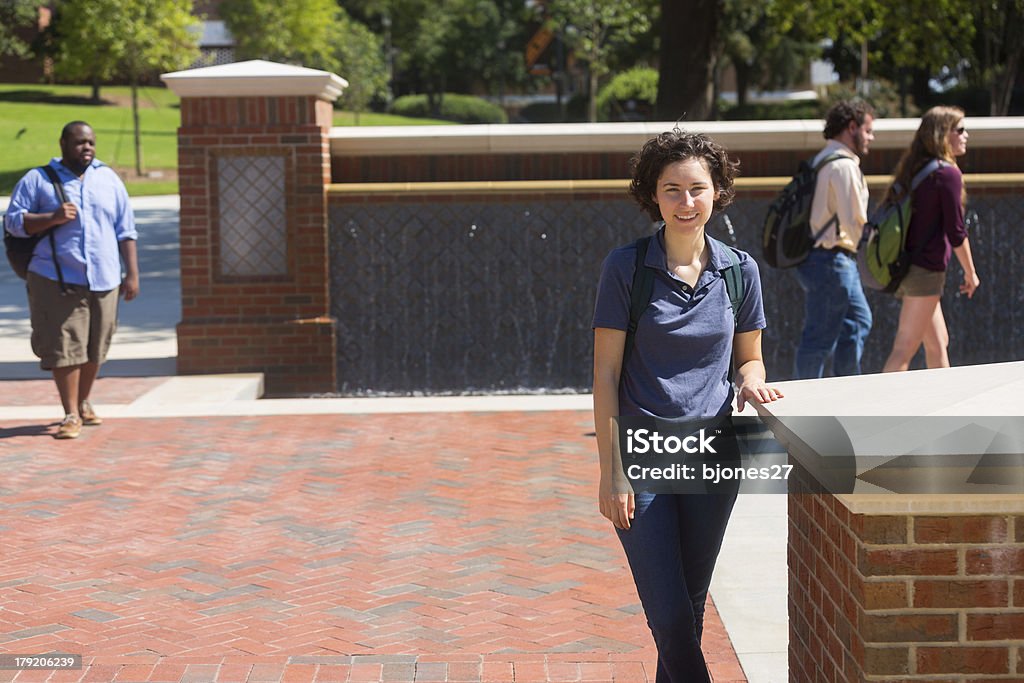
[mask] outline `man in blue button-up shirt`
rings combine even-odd
[[[59,438],[76,438],[82,426],[102,423],[89,402],[90,391],[106,354],[116,326],[118,292],[128,301],[140,293],[134,218],[125,186],[112,168],[95,159],[95,134],[89,125],[79,120],[65,125],[60,138],[61,157],[49,162],[61,181],[67,201],[63,204],[43,170],[34,168],[21,179],[14,189],[5,219],[5,229],[14,236],[26,238],[53,229],[54,243],[47,238],[38,240],[29,268],[27,287],[32,326],[32,346],[44,370],[51,369],[66,415],[55,436]]]

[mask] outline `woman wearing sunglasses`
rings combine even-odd
[[[907,249],[911,254],[909,271],[895,293],[902,303],[896,336],[883,372],[906,371],[919,347],[924,345],[927,368],[950,367],[947,349],[949,337],[940,302],[949,261],[954,253],[965,274],[958,290],[971,299],[980,282],[973,261],[964,221],[965,189],[956,158],[966,154],[968,135],[964,122],[964,111],[956,107],[938,106],[930,109],[924,114],[910,147],[903,155],[894,172],[894,186],[910,187],[913,177],[935,158],[944,162],[919,185],[913,194],[911,220],[907,235]],[[895,191],[889,186],[887,198]]]

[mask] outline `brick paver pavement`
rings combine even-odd
[[[54,418],[58,420],[63,417],[60,406],[60,400],[54,382],[47,380],[5,380],[0,383],[4,393],[0,401],[1,406],[54,406]],[[97,387],[102,386],[102,391],[96,392],[102,395],[102,402],[106,404],[128,404],[167,381],[168,377],[111,377],[98,380]]]
[[[0,653],[82,653],[87,666],[81,671],[0,671],[0,681],[556,681],[653,681],[654,649],[613,530],[596,513],[592,420],[586,412],[309,416],[179,419],[112,419],[71,442],[55,441],[33,425],[0,424]],[[710,608],[704,639],[716,682],[745,680],[717,614]]]

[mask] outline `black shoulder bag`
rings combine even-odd
[[[22,279],[27,279],[28,270],[36,245],[44,236],[48,236],[53,256],[53,260],[62,292],[66,290],[61,267],[57,256],[54,233],[58,226],[54,226],[43,232],[31,235],[27,238],[15,237],[4,230],[4,241],[7,258],[13,271]],[[63,186],[55,170],[50,165],[39,167],[47,176],[53,185],[58,201],[62,204],[67,203],[67,198]]]

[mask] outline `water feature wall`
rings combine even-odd
[[[458,127],[460,131],[391,132],[380,130],[331,131],[333,185],[329,186],[330,313],[336,319],[338,392],[347,395],[588,390],[591,384],[593,299],[602,261],[610,250],[652,229],[648,219],[625,194],[629,154],[660,127],[627,125],[583,127],[584,136],[528,134],[525,127]],[[973,301],[958,294],[959,267],[951,263],[943,306],[951,333],[950,358],[956,366],[1024,358],[1024,259],[1018,246],[1017,227],[1024,224],[1024,177],[1005,173],[1021,169],[1021,121],[972,134],[968,183],[974,225],[971,240],[982,284]],[[713,132],[741,160],[744,170],[736,202],[709,225],[710,233],[759,257],[760,226],[768,203],[788,177],[755,173],[778,173],[821,146],[819,122],[747,122],[743,128],[721,126]],[[768,326],[763,350],[771,379],[792,379],[793,354],[803,323],[803,295],[793,274],[760,265]],[[869,293],[876,322],[864,356],[865,372],[879,372],[892,345],[899,303],[889,295]],[[888,122],[888,145],[868,156],[894,158],[916,128],[916,121]],[[874,198],[879,198],[887,180],[865,165]]]
[[[651,230],[650,222],[622,192],[576,193],[553,192],[530,195],[472,195],[332,196],[329,210],[332,314],[337,320],[339,392],[344,394],[586,390],[591,383],[593,301],[602,260],[611,249]],[[971,301],[958,294],[959,266],[951,265],[943,307],[952,337],[949,356],[958,365],[1022,359],[1024,353],[1024,261],[1015,227],[1024,224],[1024,198],[1020,194],[978,190],[972,191],[972,247],[983,284]],[[803,294],[791,272],[772,269],[759,260],[760,223],[772,194],[748,190],[708,227],[710,234],[750,252],[760,263],[768,328],[764,337],[764,354],[771,378],[792,379],[793,351],[803,323]],[[868,293],[876,321],[863,361],[867,372],[880,371],[894,336],[899,304],[891,295]]]

